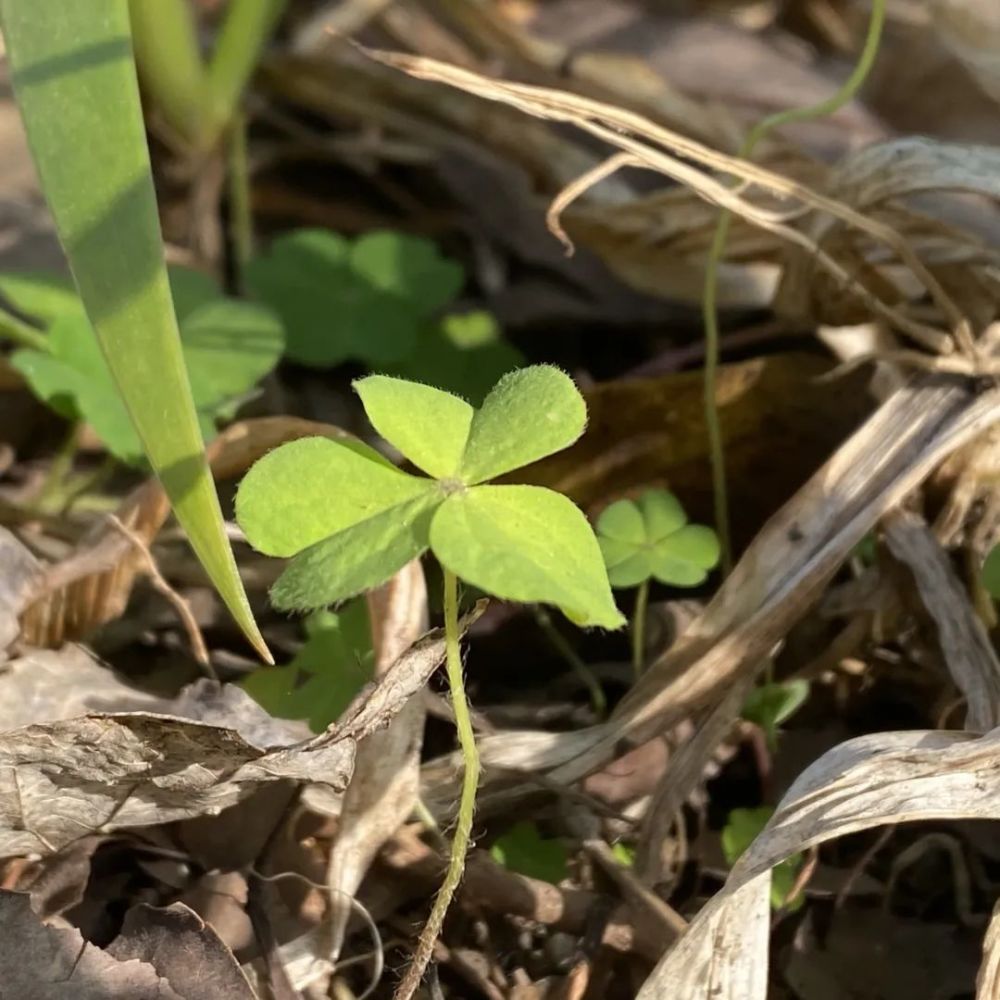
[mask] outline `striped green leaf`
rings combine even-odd
[[[117,386],[152,466],[157,472],[198,557],[249,640],[265,658],[271,659],[251,613],[224,530],[219,502],[207,463],[182,353],[166,268],[132,51],[127,0],[0,0],[0,14],[15,92],[40,178],[79,292]]]

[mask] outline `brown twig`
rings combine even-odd
[[[209,654],[199,625],[187,601],[169,584],[160,571],[152,554],[145,542],[137,533],[123,523],[115,514],[108,515],[108,522],[128,540],[141,557],[152,584],[156,590],[162,594],[175,609],[187,633],[194,658],[210,678],[217,681],[218,677],[211,664]]]

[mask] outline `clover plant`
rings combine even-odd
[[[253,294],[276,310],[284,322],[288,339],[287,356],[298,363],[325,369],[353,359],[386,374],[426,381],[480,401],[500,376],[524,363],[521,354],[503,340],[493,317],[483,312],[442,316],[442,311],[454,302],[465,281],[461,265],[442,256],[435,245],[427,240],[391,231],[372,232],[353,241],[324,229],[300,229],[277,238],[267,252],[248,262],[244,280]]]
[[[93,329],[71,284],[52,275],[11,274],[0,276],[0,294],[21,313],[42,325],[47,334],[37,348],[25,347],[14,352],[10,362],[23,375],[34,393],[63,416],[89,423],[111,453],[129,465],[142,462],[143,449],[127,409],[115,389],[113,379]],[[283,332],[279,318],[263,306],[223,296],[214,281],[206,275],[188,269],[172,268],[168,275],[179,325],[184,358],[203,437],[214,436],[216,420],[230,418],[248,391],[275,366],[283,351]]]
[[[774,812],[770,805],[754,808],[739,808],[731,811],[722,834],[722,848],[727,861],[731,866],[745,852],[767,824]],[[773,909],[778,910],[787,907],[792,913],[802,905],[804,898],[800,893],[790,899],[798,878],[803,859],[801,854],[795,854],[778,863],[772,870],[770,901]]]
[[[716,533],[707,526],[688,523],[687,516],[677,498],[666,490],[654,489],[645,492],[637,500],[625,499],[613,503],[604,510],[597,521],[597,534],[612,586],[622,588],[638,586],[632,633],[633,664],[637,672],[641,669],[644,645],[644,629],[650,579],[655,579],[664,584],[683,587],[698,586],[706,580],[709,572],[719,562],[720,546]]]
[[[275,606],[285,609],[314,609],[336,603],[384,583],[407,562],[431,550],[443,568],[447,668],[465,769],[459,815],[448,872],[422,940],[433,940],[462,873],[472,822],[479,766],[463,683],[458,634],[458,578],[505,600],[553,604],[578,625],[617,628],[625,623],[612,596],[600,548],[585,516],[569,499],[544,487],[489,484],[491,480],[569,446],[582,434],[586,420],[585,402],[569,377],[552,366],[533,366],[503,376],[477,410],[462,398],[422,384],[376,374],[353,383],[374,429],[427,476],[404,473],[367,445],[319,437],[300,439],[277,448],[255,464],[239,486],[235,516],[252,546],[267,555],[292,558],[270,593]]]
[[[265,668],[255,671],[242,681],[242,687],[269,713],[279,718],[307,720],[313,732],[321,732],[338,719],[344,710],[372,676],[374,659],[367,606],[362,599],[349,604],[337,613],[324,609],[315,612],[305,620],[306,641],[290,663],[282,667]]]
[[[780,726],[798,710],[809,697],[809,682],[802,679],[793,679],[782,682],[769,681],[753,689],[747,698],[742,710],[742,717],[755,723],[764,731],[769,747],[775,749]]]

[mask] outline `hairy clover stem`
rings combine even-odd
[[[443,586],[446,647],[446,665],[460,747],[464,763],[464,773],[457,820],[447,872],[419,941],[410,965],[395,994],[394,1000],[409,1000],[419,986],[451,901],[462,878],[471,835],[480,770],[480,763],[467,699],[465,693],[459,639],[457,577],[445,568]]]
[[[707,260],[702,300],[703,323],[706,343],[704,375],[704,408],[712,470],[715,522],[721,545],[723,573],[728,573],[732,565],[725,462],[720,419],[716,404],[716,390],[719,359],[719,330],[717,309],[718,269],[725,254],[732,214],[724,209],[720,213]],[[749,158],[760,140],[770,131],[777,127],[822,117],[834,113],[856,95],[871,69],[878,51],[885,16],[886,0],[873,0],[867,33],[862,51],[851,74],[831,97],[808,107],[790,109],[765,117],[750,130],[737,154],[742,158]]]
[[[247,141],[247,117],[242,111],[237,111],[233,116],[228,135],[228,177],[230,228],[238,291],[244,292],[244,270],[253,253],[254,240]]]

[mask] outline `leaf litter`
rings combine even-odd
[[[293,351],[253,400],[226,389],[231,422],[208,448],[217,479],[224,484],[288,441],[323,438],[378,463],[337,366],[344,357],[394,376],[413,377],[393,352],[443,331],[449,309],[490,309],[514,347],[481,367],[555,362],[583,386],[591,423],[572,448],[517,472],[493,454],[503,485],[565,491],[592,519],[662,488],[680,497],[694,522],[712,519],[699,374],[699,331],[682,310],[698,302],[718,206],[735,214],[720,298],[735,333],[718,386],[741,558],[724,582],[712,574],[683,612],[678,592],[656,588],[649,613],[651,661],[634,685],[615,641],[556,624],[611,695],[611,715],[596,719],[572,672],[544,657],[513,606],[493,605],[471,627],[469,661],[485,777],[461,907],[437,942],[434,988],[449,996],[836,997],[838,978],[823,949],[862,950],[843,929],[871,924],[867,893],[882,894],[885,921],[871,933],[945,950],[961,912],[987,927],[976,995],[996,993],[996,889],[962,820],[996,821],[997,618],[977,573],[999,530],[987,452],[1000,409],[991,336],[997,290],[996,135],[955,137],[932,119],[918,140],[869,115],[877,89],[818,131],[771,136],[756,165],[732,157],[760,81],[724,103],[703,104],[707,81],[662,74],[660,17],[697,36],[704,18],[607,4],[600,17],[641,20],[630,53],[597,50],[594,8],[558,30],[531,4],[412,3],[363,11],[363,51],[295,22],[264,63],[255,110],[275,150],[291,139],[365,191],[357,205],[274,158],[255,177],[255,208],[274,262],[308,237],[338,264],[312,294],[350,315],[335,333],[296,330],[295,270],[258,266],[256,293],[282,317]],[[440,729],[449,707],[423,686],[442,656],[434,594],[436,565],[410,562],[366,600],[375,682],[326,730],[369,668],[354,642],[315,647],[300,622],[268,616],[268,638],[287,666],[251,674],[171,530],[159,485],[119,476],[111,493],[123,531],[71,504],[54,519],[31,505],[31,446],[18,442],[18,465],[4,475],[0,627],[5,649],[0,824],[6,888],[32,887],[29,873],[77,852],[90,877],[76,904],[40,923],[26,895],[3,892],[8,944],[46,967],[20,962],[15,995],[87,995],[160,995],[344,995],[364,989],[371,960],[354,927],[352,896],[379,924],[393,960],[404,966],[446,858],[458,763]],[[788,40],[846,53],[855,34],[847,4],[808,4],[804,24],[769,10],[722,12],[725,44],[779,53],[771,96],[797,104]],[[238,864],[254,946],[185,909],[170,884],[213,886],[212,846],[244,835]],[[942,42],[987,96],[996,91],[989,5],[933,3]],[[442,250],[428,239],[420,281],[394,286],[389,310],[367,261],[414,245],[387,223],[387,202],[412,232],[449,231],[454,206],[464,215]],[[129,914],[102,937],[85,915],[116,844],[143,864],[143,889],[114,898]],[[439,479],[452,456],[427,451],[419,403],[400,421],[375,428],[421,470]],[[847,372],[819,359],[812,333],[876,321],[881,327]],[[347,658],[360,668],[334,699],[313,698],[326,663]],[[919,831],[955,845],[946,881],[965,902],[950,903]],[[940,986],[970,991],[978,926]],[[450,362],[421,369],[420,381],[459,391],[471,368]],[[277,571],[241,545],[239,558],[261,602]],[[901,41],[931,30],[918,14],[887,40],[885,59],[913,63]],[[202,635],[212,669],[246,687],[196,680],[192,635]],[[836,721],[827,749],[795,750],[825,714]],[[858,990],[904,988],[908,977],[888,963]],[[889,392],[870,391],[866,354],[893,375]],[[771,328],[740,330],[747,310],[766,311]],[[567,260],[543,229],[548,226],[578,248]],[[138,636],[116,647],[113,629],[132,619]],[[389,347],[359,335],[377,316]],[[810,68],[819,92],[832,86],[822,61]],[[698,553],[691,578],[711,574],[713,559]],[[394,184],[403,172],[431,210]],[[149,587],[150,566],[159,567],[170,592]],[[303,369],[322,345],[322,377]],[[84,638],[118,668],[115,672],[77,642]],[[471,231],[475,252],[453,253]],[[889,841],[864,833],[891,826]]]

